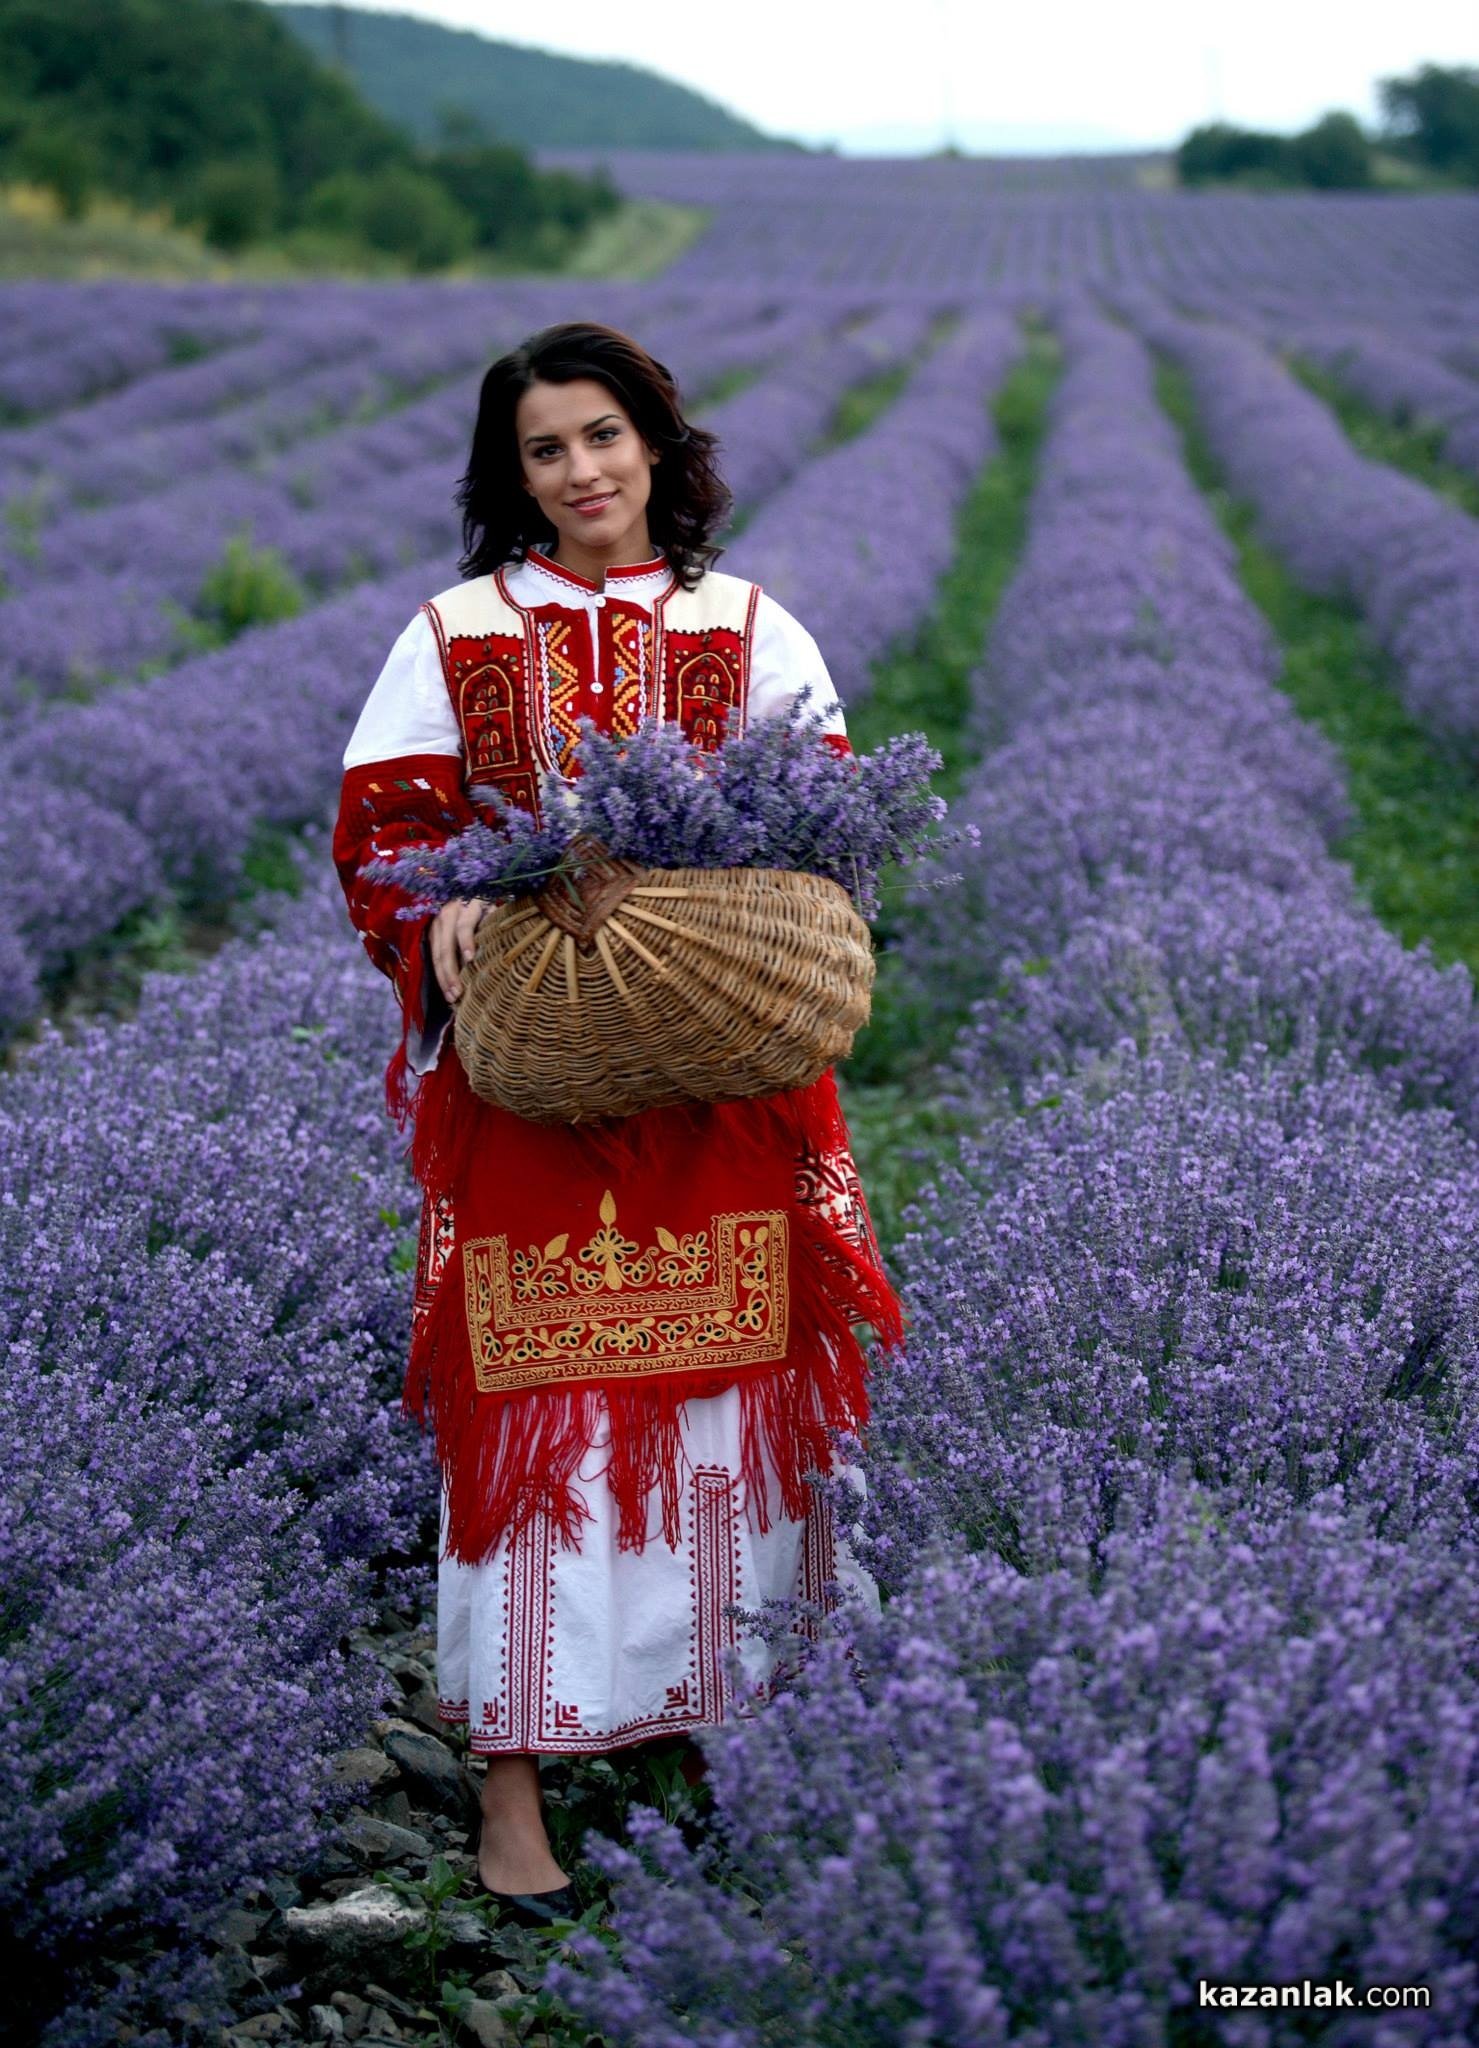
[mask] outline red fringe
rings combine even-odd
[[[652,1488],[660,1486],[662,1536],[672,1548],[680,1538],[681,1411],[685,1401],[740,1386],[742,1477],[757,1529],[772,1524],[767,1460],[779,1484],[781,1512],[798,1520],[808,1511],[806,1472],[831,1466],[830,1428],[860,1432],[868,1417],[867,1358],[854,1325],[869,1324],[885,1351],[903,1341],[902,1315],[896,1293],[871,1257],[841,1235],[817,1205],[791,1201],[789,1351],[784,1363],[603,1380],[596,1385],[489,1392],[476,1387],[461,1287],[457,1191],[469,1173],[495,1173],[507,1115],[474,1097],[459,1061],[448,1056],[424,1077],[414,1097],[413,1167],[424,1189],[451,1194],[459,1242],[413,1344],[404,1393],[405,1412],[433,1430],[447,1494],[447,1556],[473,1565],[543,1512],[561,1544],[578,1546],[580,1523],[590,1515],[574,1479],[606,1409],[610,1419],[609,1481],[618,1506],[618,1547],[643,1550]],[[706,1169],[742,1181],[746,1171],[848,1143],[846,1126],[830,1071],[809,1088],[716,1105],[680,1105],[600,1125],[550,1126],[540,1139],[567,1151],[571,1185],[661,1176],[700,1145]]]

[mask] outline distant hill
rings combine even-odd
[[[560,267],[593,226],[621,215],[621,201],[605,179],[539,171],[519,144],[462,130],[430,147],[364,99],[345,69],[323,59],[280,12],[257,0],[0,0],[0,181],[49,189],[67,220],[81,222],[94,198],[171,211],[176,224],[195,226],[220,250],[240,250],[282,237],[291,261],[360,265],[370,259],[430,271],[482,256],[540,270]]]
[[[0,170],[9,171],[12,158],[68,148],[84,161],[94,182],[139,202],[170,203],[206,168],[246,160],[269,163],[289,205],[333,173],[362,173],[412,156],[411,143],[361,100],[346,80],[316,62],[271,10],[252,0],[0,0]]]
[[[796,150],[801,145],[773,138],[691,89],[629,64],[578,59],[499,41],[418,18],[326,4],[276,4],[272,7],[319,58],[341,67],[369,105],[426,144],[440,140],[438,110],[446,106],[481,119],[495,136],[527,147],[635,147],[708,151]]]

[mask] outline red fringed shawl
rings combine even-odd
[[[602,1125],[546,1126],[519,1118],[474,1096],[449,1036],[438,1062],[413,1091],[405,1040],[425,1027],[428,967],[421,942],[430,918],[397,919],[402,893],[361,875],[365,862],[411,844],[440,844],[473,818],[458,757],[416,754],[347,771],[333,849],[355,927],[402,1000],[404,1034],[386,1075],[388,1105],[401,1127],[412,1121],[410,1159],[424,1195],[421,1262],[403,1407],[432,1428],[447,1492],[447,1555],[475,1564],[542,1510],[564,1544],[576,1544],[587,1509],[574,1479],[605,1406],[612,1427],[609,1469],[621,1548],[644,1548],[654,1485],[666,1542],[679,1542],[679,1412],[685,1399],[740,1388],[742,1473],[758,1529],[770,1527],[767,1454],[788,1518],[807,1513],[806,1471],[831,1465],[829,1427],[860,1431],[868,1418],[867,1365],[857,1326],[868,1324],[886,1349],[902,1339],[901,1307],[883,1269],[830,1071],[810,1087],[759,1098],[657,1109]]]

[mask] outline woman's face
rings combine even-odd
[[[651,551],[645,515],[651,492],[651,469],[660,456],[646,446],[622,403],[606,385],[595,379],[579,379],[566,383],[535,382],[518,399],[514,421],[526,486],[563,542],[602,554],[638,547],[640,560]]]

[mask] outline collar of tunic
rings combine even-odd
[[[542,550],[530,547],[523,563],[505,566],[505,581],[514,600],[532,605],[555,602],[571,605],[601,604],[609,595],[635,599],[646,605],[673,580],[673,570],[661,552],[639,564],[613,566],[607,569],[604,586],[552,560]]]

